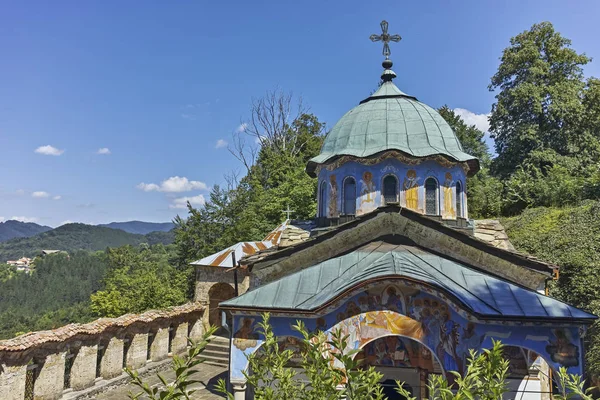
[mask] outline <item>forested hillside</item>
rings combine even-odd
[[[153,308],[162,308],[183,303],[189,299],[191,271],[190,267],[177,268],[173,266],[175,247],[160,244],[153,246],[143,244],[137,247],[128,246],[96,252],[76,251],[69,254],[59,253],[36,259],[33,274],[15,273],[8,279],[0,279],[0,340],[28,331],[51,329],[73,322],[87,322],[99,317],[116,316],[131,312],[139,312]]]
[[[64,225],[57,228],[31,237],[14,239],[0,244],[0,262],[23,257],[32,257],[38,254],[43,249],[63,250],[69,252],[80,250],[87,250],[92,251],[103,250],[109,247],[117,247],[125,245],[138,245],[142,243],[147,243],[151,245],[159,243],[166,244],[172,243],[175,233],[167,232],[153,232],[147,235],[132,234],[121,230],[82,224],[74,223]]]
[[[98,226],[111,228],[114,229],[119,229],[129,233],[140,234],[144,235],[153,232],[167,232],[171,230],[175,227],[174,223],[170,222],[161,223],[157,223],[138,221],[129,221],[125,222],[113,222],[106,224],[99,224]]]
[[[9,220],[4,222],[0,222],[0,243],[14,238],[29,237],[40,233],[48,231],[52,229],[51,227],[40,225],[35,223],[27,222],[29,223],[13,220]]]

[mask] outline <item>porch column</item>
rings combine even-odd
[[[232,382],[232,387],[234,396],[234,400],[245,400],[246,398],[246,383],[244,382]]]

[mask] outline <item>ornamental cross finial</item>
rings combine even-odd
[[[397,34],[391,35],[388,32],[388,21],[383,20],[380,24],[382,31],[382,35],[372,34],[369,39],[374,42],[382,41],[384,43],[383,50],[383,54],[388,60],[391,53],[389,45],[389,41],[398,42],[401,40],[401,36]]]
[[[282,210],[281,212],[286,214],[286,220],[289,220],[292,213],[296,212],[292,210],[290,210],[289,203],[286,210]]]

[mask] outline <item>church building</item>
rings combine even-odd
[[[338,329],[349,336],[348,348],[361,350],[355,355],[384,373],[384,380],[404,380],[417,398],[427,398],[425,385],[431,373],[449,376],[448,371],[465,371],[469,349],[491,348],[492,340],[500,340],[506,347],[505,355],[510,361],[510,389],[524,399],[550,399],[552,372],[563,366],[571,373],[584,374],[584,335],[597,317],[545,295],[546,283],[556,275],[558,267],[514,251],[510,246],[499,247],[474,236],[475,222],[468,217],[467,178],[478,172],[479,160],[465,152],[452,129],[436,110],[396,87],[388,43],[401,38],[387,33],[387,23],[383,21],[383,35],[373,35],[371,40],[384,42],[382,83],[378,90],[347,112],[327,135],[320,154],[308,162],[306,173],[318,179],[318,209],[315,221],[297,229],[299,240],[282,245],[286,231],[295,223],[288,221],[261,244],[252,244],[252,251],[237,256],[236,265],[221,276],[240,285],[239,296],[220,302],[219,308],[231,316],[230,378],[236,400],[247,398],[244,372],[248,367],[247,356],[259,350],[263,339],[255,330],[263,312],[270,312],[274,334],[283,339],[282,346],[298,350],[298,334],[291,327],[299,318],[310,329],[330,333]],[[199,263],[206,269],[210,260]]]

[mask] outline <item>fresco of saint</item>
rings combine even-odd
[[[372,179],[372,173],[366,170],[363,174],[362,180],[360,181],[361,185],[360,194],[360,207],[357,214],[365,213],[373,210],[376,208],[375,199],[375,185]]]
[[[418,180],[416,172],[413,168],[407,172],[407,173],[403,183],[403,187],[405,192],[406,207],[412,210],[418,210]]]
[[[239,330],[234,333],[233,345],[237,348],[243,351],[249,348],[256,347],[257,345],[258,333],[254,332],[254,326],[253,328],[254,318],[243,318],[241,322],[241,326]]]
[[[453,191],[454,181],[452,180],[452,176],[450,172],[446,172],[445,179],[443,187],[444,199],[444,213],[443,217],[449,219],[456,219],[455,203],[453,199]]]
[[[579,365],[579,348],[572,343],[571,335],[569,331],[565,329],[556,329],[552,331],[557,339],[546,346],[546,350],[549,354],[552,361],[556,362],[566,367],[573,367]]]
[[[338,188],[336,179],[336,175],[332,174],[330,177],[330,192],[328,210],[328,215],[331,217],[338,217],[338,209],[337,205],[338,197]]]

